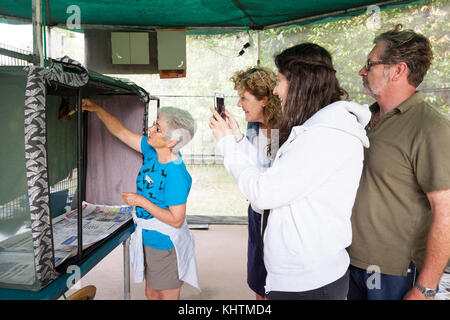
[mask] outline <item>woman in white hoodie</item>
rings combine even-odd
[[[348,275],[349,257],[346,251],[351,242],[351,213],[363,165],[363,148],[370,146],[364,129],[370,118],[368,107],[340,99],[348,95],[339,85],[330,55],[323,47],[310,43],[304,43],[285,50],[274,59],[278,69],[277,84],[273,92],[281,98],[282,116],[280,123],[280,146],[272,166],[267,169],[258,168],[255,164],[253,150],[235,141],[236,122],[233,118],[226,122],[212,108],[213,116],[210,120],[210,126],[218,142],[218,147],[224,156],[224,165],[236,180],[241,191],[251,203],[261,209],[269,209],[270,213],[264,236],[264,261],[267,271],[265,290],[269,299],[345,299],[348,291]]]

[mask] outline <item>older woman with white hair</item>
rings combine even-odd
[[[148,299],[155,300],[170,300],[179,299],[182,283],[186,282],[198,288],[198,284],[193,237],[187,226],[186,219],[186,202],[192,183],[192,179],[183,162],[179,149],[188,143],[192,138],[195,132],[195,122],[189,112],[173,107],[164,107],[159,110],[157,121],[149,128],[148,137],[134,133],[122,125],[119,120],[110,114],[104,109],[88,99],[83,99],[82,111],[94,112],[113,135],[133,149],[143,154],[143,164],[136,179],[137,193],[123,192],[122,197],[126,204],[136,207],[136,212],[132,214],[137,227],[131,243],[131,259],[135,282],[142,282],[145,271],[146,287],[145,293]]]

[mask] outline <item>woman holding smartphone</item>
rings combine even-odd
[[[279,97],[273,94],[273,90],[276,84],[276,78],[274,73],[266,69],[260,68],[249,68],[249,69],[238,71],[230,78],[239,96],[238,107],[242,108],[245,114],[245,119],[248,123],[247,134],[245,138],[236,124],[233,128],[236,142],[256,151],[254,160],[258,168],[269,168],[278,149],[278,123],[281,116],[281,107]],[[262,253],[261,223],[263,210],[262,210],[252,203],[248,206],[248,239],[247,282],[249,286],[256,294],[256,300],[263,300],[265,295],[264,286],[267,273],[264,264]],[[225,112],[226,118],[231,122],[232,117],[228,112]]]
[[[265,290],[269,299],[345,299],[348,291],[348,275],[349,257],[345,248],[351,244],[351,213],[363,166],[363,149],[370,145],[364,129],[371,117],[367,105],[363,106],[356,103],[342,100],[348,94],[339,86],[330,54],[323,48],[313,43],[304,43],[285,50],[274,59],[278,69],[276,86],[273,92],[281,98],[282,116],[279,126],[280,147],[271,167],[265,170],[258,168],[253,161],[254,154],[243,148],[234,140],[232,128],[236,126],[235,120],[231,118],[226,123],[212,108],[213,116],[210,120],[210,126],[224,156],[224,165],[236,180],[241,191],[257,208],[271,210],[264,236],[264,263],[267,270]]]

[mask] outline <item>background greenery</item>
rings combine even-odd
[[[450,2],[433,0],[387,11],[381,11],[378,16],[366,14],[349,19],[329,23],[295,27],[271,29],[261,32],[261,65],[269,68],[275,71],[274,55],[291,46],[304,42],[314,42],[324,47],[332,54],[338,77],[343,88],[349,92],[351,99],[361,103],[372,103],[373,99],[362,93],[362,82],[358,73],[372,48],[374,37],[400,23],[406,28],[414,30],[427,36],[432,42],[434,57],[432,65],[419,89],[423,91],[427,101],[450,117],[449,74],[449,23],[448,14]],[[160,80],[158,75],[143,75],[125,76],[147,89],[151,94],[161,97],[161,105],[171,105],[188,109],[197,120],[198,130],[193,142],[185,148],[184,153],[209,154],[214,153],[214,142],[208,126],[209,109],[213,104],[213,92],[223,92],[226,97],[226,108],[240,119],[241,127],[245,127],[244,119],[240,108],[236,107],[237,97],[229,79],[235,71],[257,64],[257,32],[245,33],[187,37],[187,77],[178,79]],[[253,45],[239,58],[238,53],[247,40]]]

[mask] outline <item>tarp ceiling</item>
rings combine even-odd
[[[376,5],[382,10],[389,9],[420,1],[343,0],[194,0],[49,0],[42,0],[46,24],[50,26],[66,26],[68,19],[74,15],[80,12],[81,28],[113,28],[138,29],[145,30],[163,28],[187,29],[189,33],[217,33],[235,30],[253,30],[276,27],[282,25],[301,25],[313,23],[326,22],[366,13],[369,6]],[[0,5],[0,19],[10,21],[30,22],[32,17],[32,0],[1,0]]]

